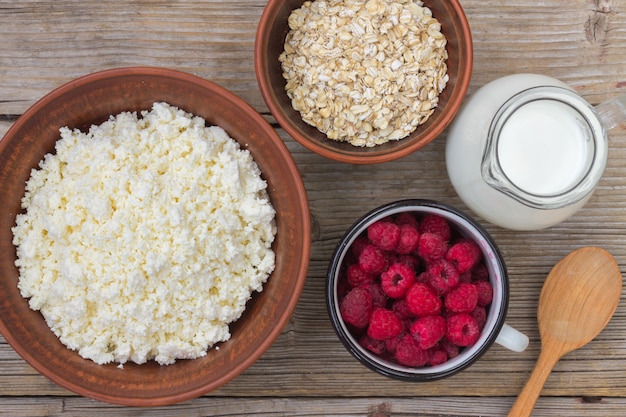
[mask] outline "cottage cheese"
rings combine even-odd
[[[134,362],[140,364],[153,359],[162,365],[206,355],[207,349],[230,338],[228,325],[239,318],[254,291],[260,291],[274,268],[275,256],[271,248],[276,233],[275,212],[266,193],[267,186],[249,152],[242,149],[218,126],[205,127],[204,120],[164,103],[155,103],[150,112],[118,114],[86,133],[62,127],[55,154],[47,154],[28,181],[22,204],[24,212],[18,215],[13,230],[20,276],[18,286],[32,309],[40,311],[51,329],[67,347],[99,364]]]

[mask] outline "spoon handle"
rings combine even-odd
[[[534,369],[520,394],[509,412],[508,417],[527,417],[531,415],[536,402],[539,397],[544,385],[554,366],[561,357],[554,349],[542,349]]]

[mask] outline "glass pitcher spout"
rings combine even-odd
[[[592,193],[604,171],[608,149],[605,124],[594,108],[575,92],[566,88],[551,86],[538,86],[519,92],[504,103],[496,113],[489,127],[481,165],[482,178],[489,186],[530,207],[540,209],[556,209],[574,204]],[[626,96],[620,101],[614,102],[602,112],[611,115],[611,120],[626,119]]]

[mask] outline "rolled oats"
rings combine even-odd
[[[314,0],[303,3],[302,7],[293,11],[288,20],[290,30],[286,38],[283,52],[279,57],[286,82],[285,88],[295,110],[299,111],[304,121],[320,130],[333,140],[348,142],[355,146],[369,147],[406,137],[429,118],[437,107],[439,96],[448,82],[446,41],[438,21],[421,1],[411,0]]]

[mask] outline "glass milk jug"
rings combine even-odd
[[[606,132],[624,119],[626,99],[621,97],[593,107],[563,82],[547,76],[531,74],[515,74],[495,80],[483,86],[468,98],[450,126],[446,146],[446,163],[449,177],[457,193],[470,209],[487,221],[504,228],[516,230],[535,230],[550,227],[568,218],[584,205],[593,192],[605,169],[608,147]]]

